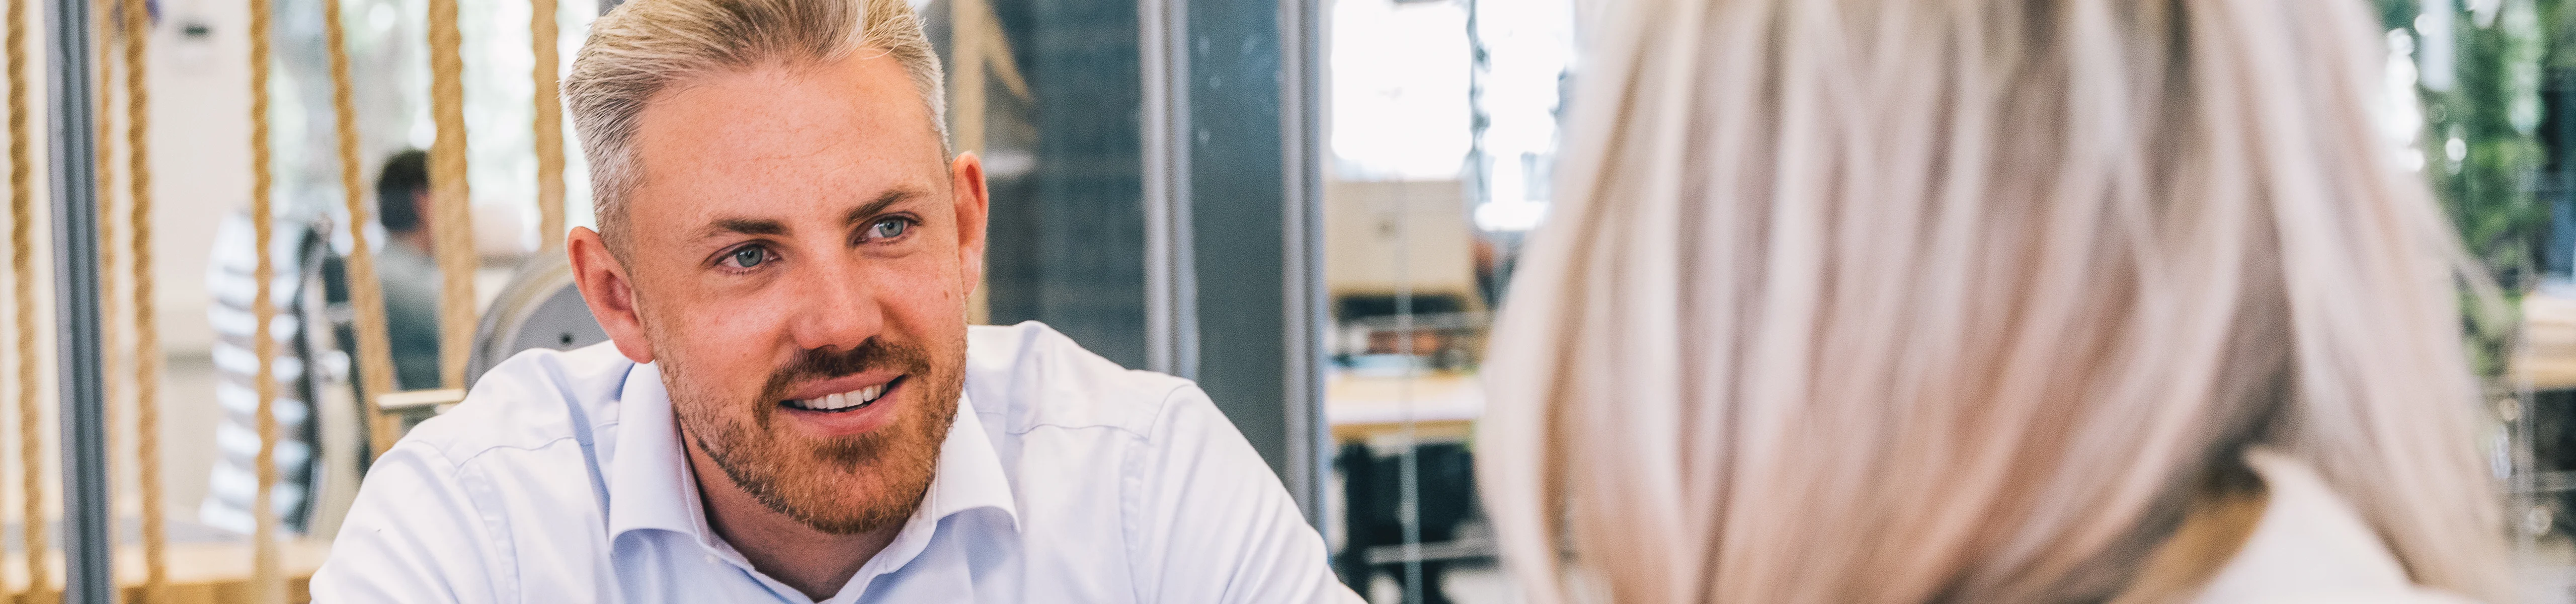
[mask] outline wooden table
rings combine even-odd
[[[162,604],[256,604],[256,591],[250,583],[253,550],[248,542],[226,542],[218,543],[173,543],[167,548],[168,587]],[[306,582],[327,556],[328,544],[319,540],[280,541],[280,562],[286,585],[286,601],[296,603],[310,602]],[[122,602],[138,602],[144,573],[142,551],[138,546],[120,546],[115,553],[114,568]],[[0,583],[10,595],[22,593],[28,584],[24,554],[12,552],[0,557]],[[47,558],[54,589],[60,590],[64,569],[62,550],[49,551]],[[45,601],[59,601],[57,593]]]
[[[1409,376],[1365,376],[1342,372],[1326,378],[1325,415],[1336,442],[1364,442],[1401,433],[1405,417],[1413,418],[1416,437],[1425,440],[1463,440],[1471,436],[1473,422],[1482,415],[1486,403],[1480,376],[1459,372],[1428,372]]]

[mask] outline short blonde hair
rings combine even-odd
[[[2510,598],[2499,484],[2481,455],[2479,393],[2461,344],[2455,282],[2464,254],[2421,178],[2399,167],[2399,143],[2375,127],[2387,99],[2377,15],[2361,0],[2045,0],[1636,0],[1614,4],[1587,57],[1549,223],[1533,239],[1499,321],[1485,370],[1491,407],[1479,430],[1479,482],[1506,558],[1535,603],[1559,602],[1598,586],[1621,603],[2099,602],[2130,594],[2149,555],[2202,499],[2245,492],[2245,449],[2279,450],[2318,471],[2387,545],[2415,582],[2492,602]]]
[[[946,149],[942,68],[918,17],[905,0],[629,0],[596,22],[579,52],[565,83],[565,95],[592,174],[594,205],[603,236],[616,242],[623,221],[622,202],[640,178],[632,142],[647,101],[675,83],[721,71],[747,69],[766,62],[829,62],[863,49],[879,50],[902,66],[927,106],[933,128]]]

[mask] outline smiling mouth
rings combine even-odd
[[[857,390],[808,399],[796,399],[780,401],[782,405],[795,409],[827,413],[837,413],[866,408],[882,398],[885,393],[905,379],[899,377],[886,383],[862,388]]]

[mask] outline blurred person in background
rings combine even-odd
[[[396,389],[405,391],[437,388],[440,382],[438,309],[441,279],[432,251],[434,242],[429,225],[431,215],[426,152],[414,149],[398,153],[384,163],[376,183],[378,221],[385,229],[387,243],[377,252],[376,265],[383,293],[391,353],[395,364]]]
[[[2375,126],[2387,89],[2375,16],[2364,2],[2191,1],[1639,0],[1610,7],[1575,105],[1557,209],[1522,265],[1490,350],[1491,414],[1480,429],[1480,481],[1509,565],[1535,601],[1814,603],[1981,602],[2421,602],[2510,599],[2498,484],[2478,452],[2476,386],[2459,339],[2457,242],[2419,177],[2396,166],[2400,144]]]

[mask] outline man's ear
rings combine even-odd
[[[950,168],[956,217],[959,228],[959,241],[965,287],[970,291],[982,283],[987,238],[986,229],[989,213],[989,196],[979,157],[971,152],[960,153]]]
[[[652,346],[637,312],[632,284],[623,266],[610,252],[599,234],[587,227],[576,227],[567,235],[566,248],[576,284],[590,312],[623,355],[637,363],[653,362]]]

